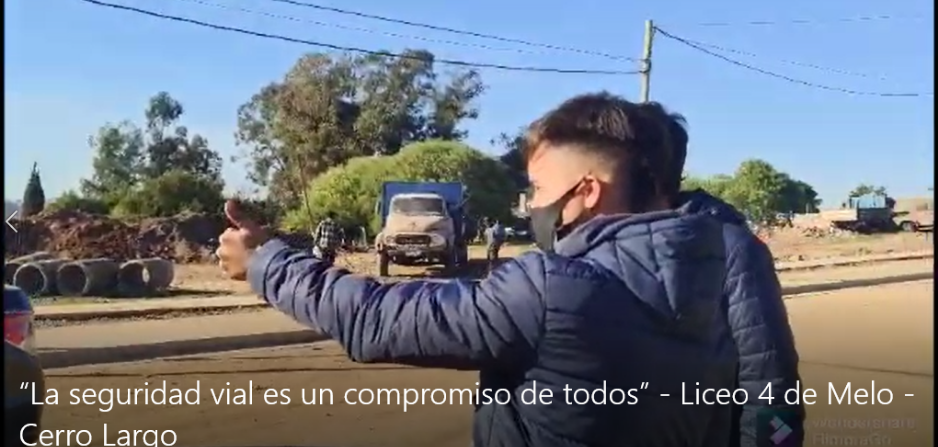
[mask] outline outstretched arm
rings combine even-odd
[[[487,364],[525,362],[533,357],[545,311],[542,295],[545,273],[543,255],[532,253],[504,264],[483,280],[407,281],[385,285],[371,278],[353,274],[344,269],[330,267],[306,252],[290,248],[284,242],[274,239],[264,244],[253,254],[248,267],[248,279],[253,289],[275,307],[306,325],[320,330],[341,344],[353,360],[361,362],[391,362],[445,368],[477,368]]]

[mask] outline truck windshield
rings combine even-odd
[[[444,205],[442,200],[438,198],[413,197],[407,198],[397,198],[392,201],[392,213],[411,215],[418,214],[444,214]]]

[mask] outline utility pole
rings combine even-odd
[[[652,63],[652,51],[655,28],[652,20],[646,20],[645,25],[643,48],[640,71],[641,79],[640,101],[644,103],[649,101],[650,91],[650,78]]]

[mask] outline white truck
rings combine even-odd
[[[445,182],[385,182],[378,203],[378,211],[381,218],[382,228],[375,241],[377,267],[379,275],[388,277],[390,264],[411,265],[418,263],[442,264],[448,271],[465,263],[468,258],[468,249],[463,236],[463,187],[461,183]]]

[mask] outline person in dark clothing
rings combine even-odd
[[[757,439],[758,414],[763,411],[785,412],[794,416],[785,421],[792,433],[785,439],[785,445],[795,447],[803,445],[805,408],[801,404],[791,405],[785,403],[785,391],[796,387],[800,379],[798,368],[799,360],[783,300],[773,258],[767,246],[750,229],[744,216],[730,205],[702,190],[681,193],[677,205],[687,214],[710,215],[722,222],[727,256],[727,273],[724,289],[724,307],[731,332],[738,350],[739,364],[737,388],[745,389],[749,396],[746,404],[734,406],[734,432],[738,434],[730,446],[753,447],[764,444]],[[678,115],[671,115],[672,165],[669,178],[680,179],[683,173],[689,139],[683,118]],[[646,110],[660,117],[668,115],[666,111],[649,106]]]
[[[324,219],[318,225],[314,234],[315,248],[321,259],[330,263],[334,263],[338,249],[341,246],[343,238],[343,232],[341,228],[335,221],[335,213],[329,210]]]
[[[268,235],[232,202],[226,203],[226,213],[233,226],[221,236],[218,252],[221,267],[228,277],[248,281],[252,289],[277,309],[337,340],[354,361],[399,363],[426,367],[480,370],[480,378],[473,425],[473,444],[477,447],[604,447],[608,446],[705,447],[728,445],[732,437],[731,406],[682,404],[683,384],[695,388],[732,389],[736,379],[737,357],[723,307],[726,250],[721,223],[704,213],[689,213],[669,207],[678,200],[677,180],[669,178],[671,160],[667,122],[645,113],[646,104],[635,104],[607,93],[572,97],[529,127],[524,155],[534,194],[530,211],[537,250],[504,262],[483,279],[415,280],[387,284],[331,266]],[[535,387],[541,396],[552,395],[534,405],[524,401]],[[606,403],[582,398],[589,394],[597,398],[605,391]],[[484,398],[498,394],[499,401]]]
[[[474,219],[468,218],[463,219],[462,240],[464,244],[468,245],[472,245],[475,241],[478,233],[477,223]]]

